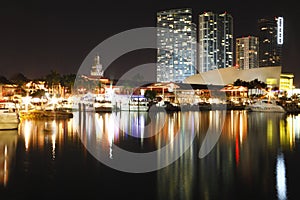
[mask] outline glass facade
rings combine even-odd
[[[239,69],[245,69],[258,68],[259,66],[258,54],[259,50],[259,41],[258,37],[250,36],[246,37],[236,38],[236,64]]]
[[[186,78],[197,73],[196,64],[196,50],[197,46],[196,35],[196,25],[192,21],[192,10],[188,8],[184,9],[176,9],[158,12],[157,15],[157,28],[158,26],[157,35],[157,82],[182,82]]]
[[[233,66],[233,19],[231,15],[227,13],[220,14],[216,14],[211,12],[207,12],[199,15],[199,59],[199,71],[204,72],[215,69],[224,68]]]
[[[283,41],[283,29],[284,28],[280,27],[280,41],[278,44],[278,39],[277,34],[278,36],[279,27],[277,22],[278,18],[274,17],[274,18],[269,19],[267,18],[261,19],[258,21],[258,25],[259,47],[259,66],[261,67],[276,66],[281,66],[281,52]]]

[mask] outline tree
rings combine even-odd
[[[76,77],[76,74],[66,74],[68,75],[63,75],[60,82],[62,86],[65,86],[63,87],[67,88],[68,92],[71,93],[73,89]]]
[[[12,77],[11,75],[10,81],[14,84],[15,84],[19,86],[21,86],[25,83],[29,81],[29,80],[24,74],[20,73],[18,73],[14,74]]]
[[[45,90],[42,90],[40,89],[36,91],[31,94],[30,96],[35,97],[37,97],[42,98],[40,97],[45,96]]]
[[[57,71],[53,70],[51,70],[50,74],[46,75],[45,81],[46,79],[46,85],[47,83],[48,87],[53,87],[51,86],[56,85],[60,83],[61,81],[61,76]]]
[[[240,80],[242,79],[238,79],[232,84],[235,86],[243,86],[248,88],[249,89],[262,89],[267,87],[267,84],[263,82],[258,80],[259,79],[255,79],[249,82],[245,81]]]
[[[153,90],[146,90],[144,94],[144,95],[147,99],[154,100],[155,96],[156,98],[157,92]]]
[[[232,84],[235,86],[244,86],[248,84],[246,82],[241,80],[242,79],[238,79]]]
[[[263,82],[258,80],[259,79],[255,79],[251,81],[250,84],[253,85],[253,88],[262,89],[264,88],[264,90],[267,86],[267,84]]]
[[[4,76],[0,76],[0,84],[11,84],[11,82],[5,77]]]

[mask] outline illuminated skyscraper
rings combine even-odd
[[[259,50],[259,41],[258,37],[250,36],[246,37],[236,38],[236,64],[239,69],[247,69],[258,68],[259,66],[258,54]]]
[[[216,14],[211,12],[207,12],[199,15],[199,48],[198,52],[199,56],[199,68],[200,72],[205,72],[210,70],[224,68],[233,66],[233,19],[231,15],[226,12],[222,14]]]
[[[158,29],[157,34],[157,81],[160,82],[182,82],[186,78],[197,73],[196,64],[196,50],[197,46],[196,35],[196,25],[192,21],[192,10],[188,8],[182,9],[175,9],[163,11],[157,13],[157,25]]]
[[[199,68],[200,72],[205,72],[210,70],[229,67],[233,66],[233,19],[231,15],[226,12],[222,14],[216,14],[211,12],[207,12],[199,15],[199,47],[198,51],[199,59]]]
[[[277,17],[273,18],[268,19],[268,18],[261,19],[258,21],[258,25],[259,49],[259,66],[261,67],[274,66],[281,66],[281,51],[283,43],[283,18],[281,17]]]

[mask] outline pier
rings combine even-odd
[[[19,112],[20,118],[27,119],[42,119],[46,118],[55,119],[64,119],[71,118],[73,117],[73,113],[70,112],[57,110],[53,111],[45,111],[37,110],[33,110],[31,111],[21,111]]]

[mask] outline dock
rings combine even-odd
[[[71,112],[58,110],[52,111],[33,110],[32,110],[28,111],[20,111],[19,114],[20,118],[25,119],[42,119],[46,118],[57,119],[64,119],[73,118],[73,114]]]

